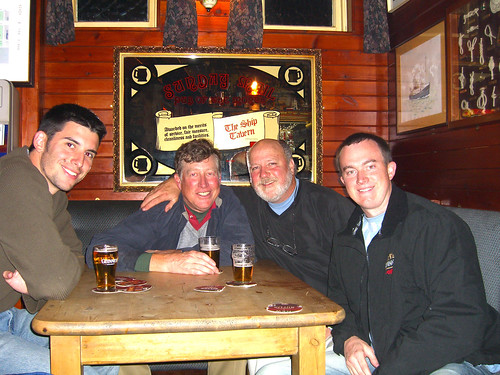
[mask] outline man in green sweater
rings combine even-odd
[[[3,274],[0,278],[0,374],[40,372],[50,372],[50,357],[48,337],[36,335],[31,329],[31,322],[36,312],[50,299],[65,299],[79,281],[83,267],[82,245],[73,229],[67,207],[68,200],[65,194],[85,177],[91,167],[101,140],[106,133],[105,126],[97,116],[89,110],[74,104],[61,104],[50,109],[43,118],[30,146],[19,148],[0,159],[0,270]],[[119,370],[117,366],[95,367],[85,366],[85,374],[117,374]],[[14,307],[21,297],[26,309],[18,309]]]

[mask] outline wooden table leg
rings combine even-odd
[[[82,375],[81,354],[81,337],[77,336],[50,336],[51,354],[51,373],[54,375]]]
[[[298,329],[299,335],[299,344],[298,353],[292,356],[292,374],[295,375],[325,375],[325,326],[314,326],[312,327],[301,327]]]

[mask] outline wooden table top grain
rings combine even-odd
[[[49,300],[33,321],[33,329],[40,334],[61,336],[68,335],[109,335],[153,333],[212,331],[269,328],[302,327],[337,324],[344,319],[344,310],[331,300],[271,261],[264,260],[256,263],[253,280],[258,285],[248,288],[239,288],[226,286],[222,292],[198,292],[193,289],[198,286],[223,285],[232,280],[232,267],[222,267],[223,272],[218,275],[200,276],[151,272],[147,273],[117,272],[119,276],[130,276],[147,281],[152,287],[149,291],[138,293],[128,293],[98,294],[91,291],[96,285],[94,270],[86,270],[77,286],[66,300]],[[304,308],[301,312],[289,314],[278,314],[266,311],[266,307],[270,304],[279,302],[299,304]]]

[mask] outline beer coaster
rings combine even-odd
[[[101,291],[96,288],[94,288],[93,287],[92,292],[100,294],[112,294],[117,293],[120,291],[116,289],[114,290],[116,291]]]
[[[136,279],[132,277],[121,276],[117,276],[116,279],[116,285],[122,287],[135,286],[146,285],[148,281],[144,280]]]
[[[257,285],[258,284],[254,282],[244,283],[233,281],[227,281],[226,284],[227,286],[234,287],[238,287],[247,288],[252,287]]]
[[[286,303],[275,303],[267,306],[267,311],[275,313],[294,313],[299,312],[303,309],[301,305]]]
[[[117,290],[120,292],[125,293],[136,293],[145,292],[151,289],[152,287],[152,285],[146,284],[142,285],[138,285],[126,286],[127,287],[121,286],[117,286]]]
[[[212,286],[199,286],[194,288],[195,291],[202,292],[221,292],[224,290],[225,286],[221,285],[214,285]]]

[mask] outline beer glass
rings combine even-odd
[[[93,247],[93,260],[97,284],[97,290],[101,292],[114,292],[116,287],[115,278],[116,270],[118,259],[118,247],[114,245],[106,245],[98,245]]]
[[[220,242],[218,237],[214,236],[199,237],[199,246],[200,250],[210,257],[210,258],[216,262],[216,267],[219,268],[220,258]]]
[[[237,283],[244,284],[252,282],[253,270],[255,255],[254,246],[250,244],[241,243],[237,244],[233,244],[232,247],[233,273],[234,281]]]

